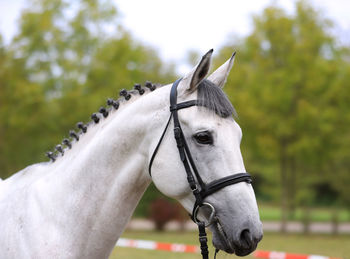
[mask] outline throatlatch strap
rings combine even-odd
[[[155,157],[157,153],[161,143],[164,137],[171,120],[172,116],[172,114],[171,114],[166,125],[165,129],[164,129],[162,134],[154,151],[150,160],[148,171],[149,171],[149,175],[152,176],[151,171],[152,165]]]

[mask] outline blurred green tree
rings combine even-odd
[[[45,159],[44,152],[61,141],[71,127],[78,121],[89,120],[89,115],[100,106],[104,104],[107,97],[117,96],[120,89],[132,87],[133,83],[142,83],[147,80],[164,83],[174,79],[173,64],[165,65],[154,50],[133,39],[131,35],[123,29],[118,19],[118,11],[110,0],[81,0],[77,1],[59,0],[33,0],[27,3],[27,8],[22,12],[19,22],[19,32],[8,46],[0,45],[0,118],[2,122],[0,126],[0,177],[5,178],[27,165]]]
[[[346,88],[350,77],[349,49],[338,45],[337,41],[330,33],[331,23],[305,1],[297,1],[294,15],[288,15],[281,9],[274,7],[266,8],[261,15],[254,16],[254,31],[247,37],[222,48],[218,63],[222,63],[233,49],[238,49],[237,64],[228,82],[235,87],[227,89],[240,115],[239,121],[244,131],[243,149],[248,168],[259,176],[265,183],[260,185],[266,195],[281,201],[282,215],[284,224],[293,212],[296,205],[309,205],[316,202],[317,190],[314,186],[322,183],[333,187],[337,192],[333,193],[332,202],[336,203],[335,199],[348,200],[350,193],[344,182],[350,183],[348,160],[350,160],[348,149],[349,145],[349,132],[345,130],[349,125],[350,91]]]
[[[46,134],[40,131],[45,125],[45,121],[42,120],[45,113],[45,102],[42,89],[39,85],[28,80],[28,74],[25,67],[25,60],[20,58],[13,60],[12,54],[7,51],[5,46],[1,45],[0,48],[0,117],[1,121],[0,126],[0,177],[6,178],[10,173],[20,169],[17,167],[23,165],[23,161],[30,161],[34,159],[38,159],[37,155],[43,147],[43,143],[40,138]]]

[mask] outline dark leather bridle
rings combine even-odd
[[[208,259],[209,252],[208,251],[207,240],[205,228],[212,224],[216,219],[214,206],[209,203],[203,201],[206,197],[214,193],[227,186],[242,182],[252,183],[251,177],[247,172],[241,173],[233,174],[211,182],[207,184],[203,181],[197,169],[186,141],[178,118],[178,110],[194,106],[203,105],[197,100],[193,100],[177,103],[177,87],[182,79],[179,79],[173,83],[170,94],[170,116],[165,128],[153,153],[149,165],[149,173],[151,176],[151,168],[156,155],[172,118],[174,123],[174,134],[178,149],[181,161],[183,162],[187,176],[187,180],[194,196],[195,196],[195,203],[192,211],[191,218],[198,226],[199,232],[199,239],[201,246],[201,251],[203,259]],[[207,224],[197,218],[199,208],[204,206],[209,208],[211,211]]]

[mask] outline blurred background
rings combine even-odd
[[[0,176],[3,180],[27,165],[48,160],[44,154],[62,140],[77,121],[87,121],[90,114],[105,104],[106,97],[116,97],[122,88],[131,89],[134,83],[143,83],[147,80],[157,83],[167,84],[188,71],[208,49],[214,48],[214,70],[237,51],[236,61],[225,88],[239,115],[238,120],[244,135],[241,147],[247,170],[254,176],[254,185],[262,219],[266,226],[272,224],[271,230],[282,232],[300,232],[304,234],[288,242],[293,244],[302,236],[317,232],[316,223],[325,223],[328,242],[329,246],[316,243],[317,249],[327,249],[330,256],[345,256],[349,255],[350,231],[350,87],[350,2],[337,0],[331,1],[230,1],[226,0],[208,1],[146,1],[78,0],[74,1],[54,0],[7,1],[0,0]],[[162,196],[152,185],[144,196],[135,213],[135,219],[153,219],[158,230],[164,229],[169,221],[178,221],[182,230],[187,216],[178,205]],[[278,249],[278,241],[291,236],[274,234],[265,236],[276,246],[268,249]],[[311,246],[286,248],[295,252],[307,252]],[[308,236],[307,242],[316,236]]]

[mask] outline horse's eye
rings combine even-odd
[[[197,143],[201,144],[212,145],[213,143],[213,138],[211,133],[207,131],[202,131],[204,132],[199,132],[197,133],[193,136]]]

